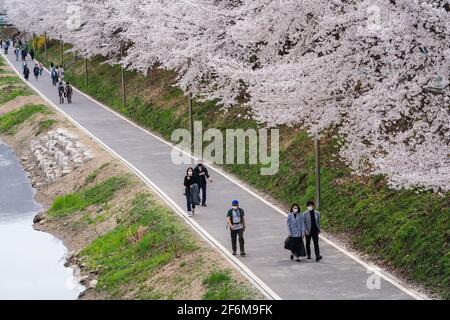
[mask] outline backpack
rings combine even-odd
[[[243,209],[239,208],[238,209],[240,221],[239,223],[242,223]],[[230,217],[232,220],[233,209],[229,209],[228,214],[227,212],[227,217]]]

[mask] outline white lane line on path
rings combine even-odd
[[[344,248],[340,246],[324,236],[320,234],[320,238],[336,249],[343,253],[364,267],[369,271],[375,274],[417,300],[425,300],[429,298],[422,295],[414,290],[407,288],[396,280],[385,274],[381,268],[365,262]],[[188,156],[197,162],[198,158],[187,152],[177,147],[171,143],[158,136],[146,129],[138,125],[129,119],[122,115],[76,88],[74,86],[73,89],[90,100],[129,123],[135,127],[141,130],[178,151]],[[207,163],[209,167],[247,192],[260,200],[272,208],[279,213],[286,217],[287,215],[282,209],[271,203],[259,195],[224,172],[220,169],[209,163]],[[20,77],[23,78],[21,74],[15,69],[8,59],[6,59]],[[45,68],[46,73],[50,73],[48,69]],[[40,92],[35,89],[38,93]]]
[[[226,259],[268,299],[281,300],[281,297],[279,296],[246,266],[239,260],[235,257],[219,242],[195,221],[191,218],[177,205],[175,201],[171,198],[138,169],[110,148],[60,108],[38,89],[28,81],[27,82],[2,52],[5,59],[20,78],[51,106],[63,115],[76,126],[100,145],[107,151],[122,162],[140,178],[164,200],[176,213],[179,216],[205,240],[214,248],[220,252]],[[97,103],[95,100],[91,99],[92,100]]]

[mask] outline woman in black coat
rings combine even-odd
[[[29,78],[30,71],[27,65],[25,65],[23,69],[23,73],[25,80],[28,80]]]
[[[198,192],[198,183],[197,178],[194,174],[194,170],[191,167],[187,169],[186,176],[184,177],[185,197],[186,195],[187,205],[187,210],[189,215],[194,214],[195,214],[195,207],[197,203],[196,202],[195,192],[199,193]],[[198,198],[198,193],[197,196]]]

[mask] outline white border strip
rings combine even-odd
[[[195,221],[187,216],[187,214],[163,191],[139,170],[126,160],[97,138],[90,132],[51,101],[44,94],[28,81],[27,82],[5,55],[2,52],[2,55],[19,77],[43,99],[51,106],[64,116],[77,127],[112,155],[118,159],[130,169],[165,201],[175,212],[179,216],[188,224],[205,240],[213,247],[217,250],[248,280],[267,298],[272,300],[281,300],[281,298],[246,266],[229,252],[226,248],[204,229]],[[81,93],[77,88],[76,90]]]
[[[417,300],[425,300],[429,299],[419,293],[407,288],[384,273],[379,267],[368,264],[344,248],[336,244],[322,235],[319,237],[336,249],[343,253],[370,271]],[[112,113],[139,129],[178,151],[186,155],[195,161],[199,160],[198,158],[167,141],[146,129],[138,125],[109,107],[91,97],[73,86],[75,91]],[[288,216],[282,209],[271,203],[224,172],[220,169],[209,163],[207,163],[209,167],[241,188],[253,196],[257,198],[276,211],[284,216]],[[24,78],[22,76],[11,63],[8,58],[6,60],[10,65],[21,78]],[[50,101],[28,82],[31,87],[48,101]],[[138,172],[137,169],[130,165],[134,171]],[[50,103],[58,109],[60,109],[51,102]],[[46,72],[49,73],[48,69],[45,68]],[[70,119],[70,116],[65,115]],[[73,119],[71,121],[76,123]],[[65,113],[61,110],[63,114]],[[99,143],[103,145],[100,141]]]

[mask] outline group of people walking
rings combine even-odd
[[[315,205],[314,201],[307,201],[307,210],[302,213],[300,211],[300,206],[297,204],[293,204],[287,218],[287,222],[288,236],[285,241],[285,248],[291,252],[290,259],[293,260],[295,256],[296,261],[301,261],[301,257],[307,256],[307,259],[311,259],[311,247],[310,249],[311,240],[313,240],[316,261],[320,261],[322,258],[319,247],[319,234],[321,233],[320,222],[320,215],[319,211],[315,210]],[[306,237],[306,251],[303,240]]]
[[[319,241],[319,234],[321,233],[320,218],[320,212],[316,210],[314,201],[306,202],[307,210],[302,213],[298,204],[293,204],[290,211],[287,216],[287,226],[288,236],[284,243],[284,248],[290,251],[290,259],[300,262],[302,257],[306,257],[311,260],[311,239],[313,243],[316,262],[323,258],[320,254]],[[197,205],[206,206],[206,191],[207,181],[212,182],[208,170],[201,159],[195,168],[189,167],[184,178],[184,193],[186,200],[188,216],[192,217],[195,213],[195,209]],[[238,200],[232,200],[231,207],[227,210],[226,219],[227,227],[230,231],[232,251],[233,256],[237,254],[237,244],[239,243],[240,256],[246,256],[244,244],[244,232],[246,228],[245,214],[244,210],[240,207]],[[306,240],[306,247],[304,240]]]
[[[0,38],[0,46],[4,49],[4,53],[7,54],[11,43],[14,48],[14,52],[17,62],[21,57],[22,65],[22,73],[26,81],[29,80],[30,74],[32,72],[36,80],[43,76],[44,65],[39,62],[34,62],[35,54],[33,49],[28,50],[27,43],[19,37],[13,37],[15,38],[4,41]],[[64,104],[65,98],[69,104],[72,103],[73,89],[68,82],[64,83],[65,71],[63,65],[56,66],[51,62],[50,75],[53,86],[56,86],[60,104]],[[28,55],[34,63],[32,70],[31,71],[28,65],[27,60]]]

